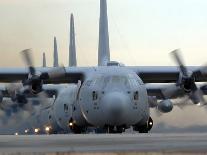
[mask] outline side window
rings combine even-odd
[[[96,91],[93,91],[92,94],[92,98],[93,100],[97,100],[98,99],[98,95]]]
[[[136,75],[130,74],[129,75],[130,86],[133,88],[134,87],[139,87],[139,85],[143,85],[143,83],[138,79],[136,79],[138,78],[134,76]]]
[[[67,113],[69,109],[67,104],[64,104],[64,112]]]
[[[139,98],[139,94],[137,90],[135,93],[134,91],[134,100],[138,100]]]

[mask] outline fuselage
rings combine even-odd
[[[149,116],[149,109],[147,92],[143,82],[133,71],[127,70],[122,67],[116,66],[109,67],[99,67],[89,74],[84,82],[81,87],[78,94],[78,104],[79,104],[84,117],[88,123],[92,125],[97,127],[112,126],[130,126],[144,123],[148,120]]]

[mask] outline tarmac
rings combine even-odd
[[[0,155],[13,154],[24,154],[35,153],[36,155],[41,154],[59,154],[63,153],[64,155],[69,154],[82,154],[86,153],[93,154],[95,153],[108,154],[112,153],[113,155],[122,154],[129,154],[136,151],[136,154],[156,154],[195,154],[193,153],[202,154],[207,154],[207,133],[195,134],[196,133],[188,134],[190,133],[186,134],[94,134],[72,135],[74,134],[66,135],[9,135],[11,136],[4,135],[0,136]]]

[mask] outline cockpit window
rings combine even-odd
[[[111,78],[111,82],[117,84],[122,84],[126,85],[126,84],[128,81],[127,77],[123,76],[112,76]]]
[[[95,77],[92,83],[91,84],[91,85],[95,84],[94,85],[102,88],[106,87],[110,85],[114,85],[122,87],[123,86],[129,88],[130,88],[130,86],[129,77],[126,75],[127,76],[123,75],[99,75],[101,76],[97,76],[96,79]]]
[[[139,83],[140,85],[141,83],[140,84],[138,80],[137,82],[137,78],[134,78],[136,77],[132,74],[127,75],[129,76],[130,85],[134,87],[138,87]]]
[[[105,76],[104,79],[104,86],[111,85],[128,86],[127,87],[129,86],[129,82],[127,76],[113,75],[115,76]]]

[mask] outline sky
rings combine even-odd
[[[108,0],[108,11],[110,38],[111,59],[121,62],[127,65],[175,65],[169,54],[174,49],[180,48],[187,65],[201,65],[206,63],[207,41],[207,0],[175,0],[171,1],[161,0]],[[56,36],[58,41],[58,46],[60,55],[59,58],[60,63],[67,65],[68,61],[69,19],[70,13],[74,13],[75,21],[78,66],[93,66],[97,65],[98,33],[99,9],[99,0],[0,0],[0,56],[0,66],[24,66],[20,55],[20,51],[27,48],[32,48],[36,66],[40,66],[42,62],[42,52],[46,53],[48,65],[52,65],[53,37]]]

